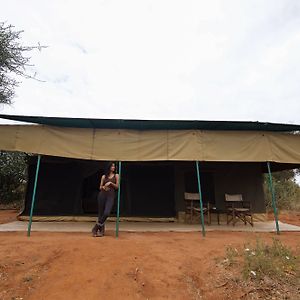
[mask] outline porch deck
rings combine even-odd
[[[124,221],[120,223],[119,231],[128,232],[192,232],[201,231],[201,224],[185,224],[173,222],[132,222]],[[32,222],[32,231],[53,232],[90,232],[94,222]],[[222,224],[218,225],[213,224],[205,227],[207,231],[222,231],[265,232],[276,232],[274,221],[267,221],[265,222],[255,222],[254,227],[240,223],[237,223],[235,226]],[[0,232],[9,232],[22,231],[26,232],[28,224],[26,221],[16,221],[4,224],[0,224]],[[300,226],[297,226],[285,223],[279,222],[280,231],[300,231]],[[110,231],[110,235],[115,229],[115,222],[107,222],[106,230]]]

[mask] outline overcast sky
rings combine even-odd
[[[33,67],[28,69],[29,74],[35,74],[42,82],[24,79],[17,90],[13,107],[0,107],[0,113],[32,115],[108,118],[234,120],[241,120],[300,123],[300,0],[265,0],[181,1],[169,0],[149,1],[145,0],[45,1],[0,0],[0,20],[15,25],[16,30],[24,30],[22,37],[24,45],[35,45],[39,42],[49,48],[31,52]]]

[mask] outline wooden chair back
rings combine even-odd
[[[242,194],[225,194],[225,201],[230,202],[242,202],[243,200]]]
[[[187,200],[200,200],[200,196],[199,193],[189,193],[185,192],[184,195],[184,199]]]

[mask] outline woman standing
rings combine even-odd
[[[100,187],[100,191],[97,198],[98,202],[98,221],[93,228],[92,231],[93,236],[104,236],[105,228],[105,222],[107,218],[110,214],[114,203],[115,193],[118,188],[119,184],[119,175],[115,173],[116,167],[114,163],[110,162],[107,167],[105,174],[101,178]]]

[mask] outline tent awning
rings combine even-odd
[[[300,163],[300,135],[294,133],[262,131],[240,131],[232,130],[228,131],[188,129],[153,130],[114,129],[58,127],[42,125],[0,125],[0,150],[17,151],[56,156],[97,160],[138,161],[162,161],[166,160],[183,161],[225,161],[248,162],[261,162],[270,161],[282,163]]]

